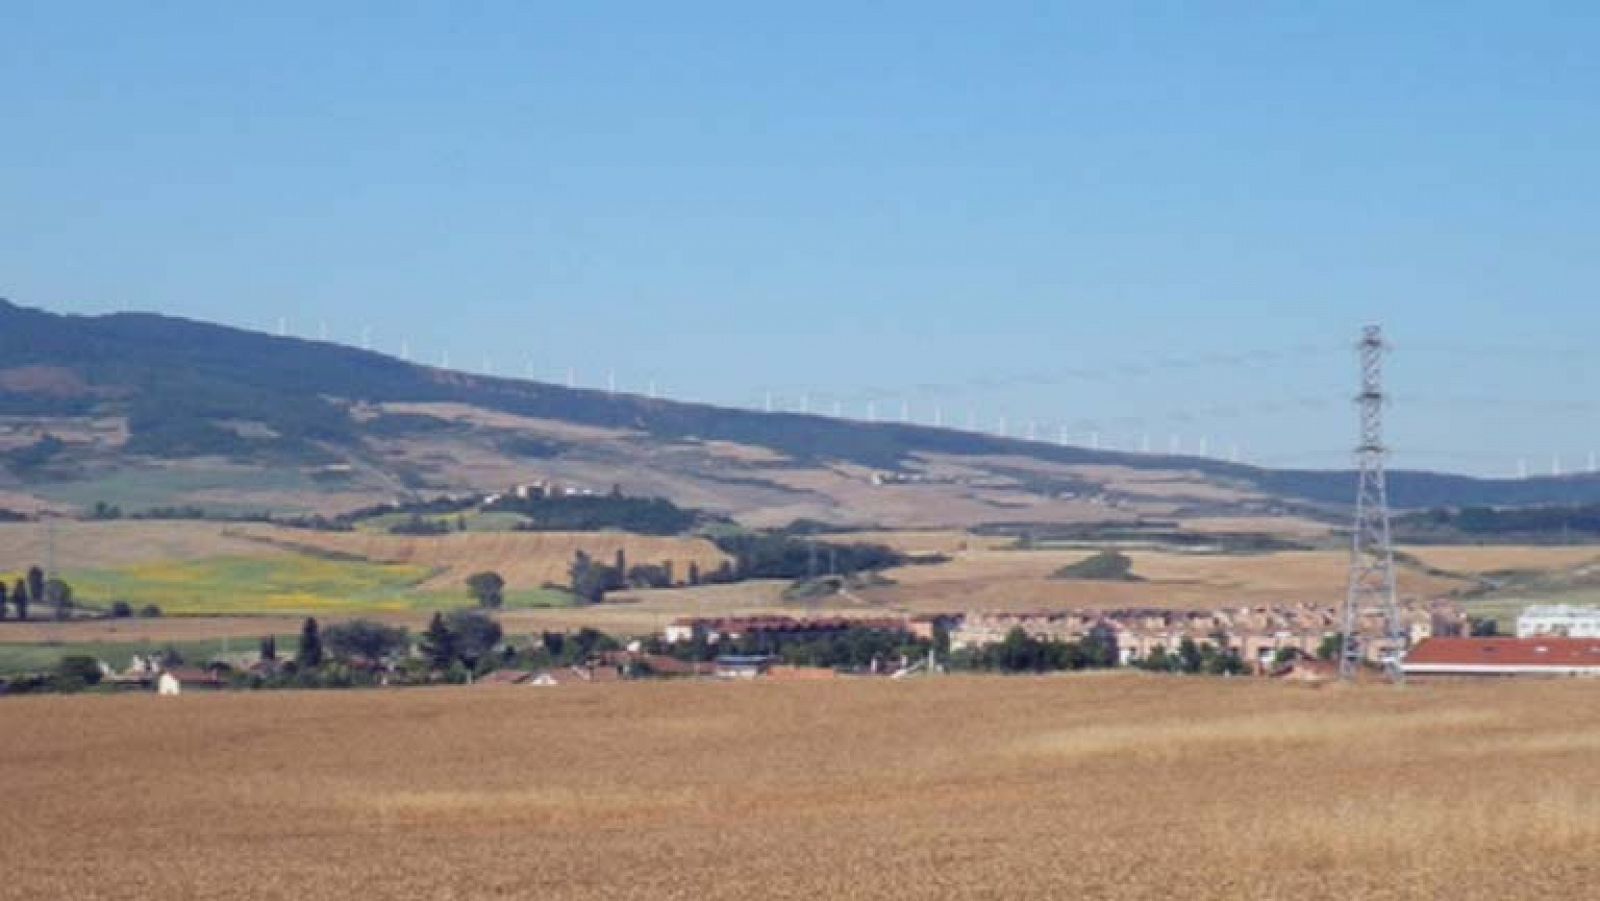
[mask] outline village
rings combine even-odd
[[[479,652],[465,655],[458,644],[441,657],[440,634],[426,633],[414,642],[403,631],[358,621],[330,626],[322,640],[312,619],[294,656],[278,657],[274,641],[264,640],[258,650],[189,663],[161,653],[137,654],[120,670],[96,658],[63,661],[86,688],[171,694],[230,689],[391,687],[447,683],[493,686],[559,687],[649,679],[693,679],[742,682],[866,678],[902,679],[964,671],[1033,672],[1124,667],[1159,672],[1326,682],[1338,677],[1339,611],[1327,605],[1294,604],[1195,611],[1139,609],[985,612],[904,616],[753,616],[678,618],[654,636],[614,638],[588,629],[573,634],[543,633],[523,642],[501,637],[496,626]],[[1516,637],[1491,635],[1454,600],[1440,599],[1401,607],[1407,637],[1398,657],[1406,677],[1463,678],[1490,676],[1600,676],[1600,607],[1530,607],[1519,620]],[[1365,648],[1374,675],[1394,649],[1378,641]],[[480,629],[487,618],[475,613],[450,620]],[[0,692],[29,691],[28,683],[15,679]]]

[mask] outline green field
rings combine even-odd
[[[289,613],[330,613],[397,612],[416,609],[424,598],[414,588],[434,574],[421,566],[325,559],[297,554],[265,557],[219,557],[188,561],[162,561],[115,569],[68,571],[65,575],[79,601],[103,607],[121,599],[136,608],[156,604],[168,615],[225,615]],[[457,606],[471,600],[463,593]]]
[[[197,665],[215,658],[237,657],[254,659],[259,649],[258,639],[235,638],[174,642],[72,642],[50,643],[0,643],[0,676],[53,670],[63,657],[78,655],[93,657],[120,671],[126,669],[133,654],[150,655],[170,648],[177,651],[187,663]],[[298,634],[276,635],[279,659],[293,658],[298,646]]]
[[[542,589],[508,589],[504,591],[504,609],[537,609],[574,606],[575,597],[565,590]],[[463,589],[459,592],[425,591],[410,595],[410,605],[411,609],[444,610],[474,605],[476,601]]]
[[[329,559],[307,555],[286,554],[266,557],[215,557],[189,561],[163,561],[113,569],[68,570],[63,577],[72,586],[76,602],[88,607],[104,609],[117,601],[125,601],[136,610],[154,604],[169,616],[301,614],[360,614],[460,608],[476,604],[465,588],[447,591],[417,587],[436,574],[423,566]],[[560,589],[507,589],[503,601],[507,610],[571,606],[573,597]],[[17,573],[0,573],[8,583],[17,577]]]
[[[42,483],[36,489],[40,495],[54,501],[88,509],[101,501],[121,507],[126,515],[156,507],[194,504],[216,514],[235,515],[268,512],[285,515],[309,512],[303,505],[280,506],[264,510],[260,505],[193,500],[193,496],[207,492],[245,491],[313,494],[323,489],[313,480],[296,470],[279,467],[262,469],[231,466],[194,466],[128,468],[82,480]]]

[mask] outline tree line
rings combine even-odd
[[[17,577],[8,589],[4,581],[0,579],[0,622],[8,618],[8,606],[18,621],[27,621],[35,607],[48,609],[54,619],[63,620],[70,618],[74,605],[73,591],[70,585],[64,580],[47,576],[40,566],[32,566],[21,576]]]

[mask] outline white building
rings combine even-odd
[[[157,682],[158,694],[164,696],[176,696],[180,694],[182,689],[180,680],[174,676],[171,672],[164,672],[160,674]]]
[[[1534,605],[1524,609],[1517,621],[1517,637],[1522,638],[1541,636],[1561,636],[1579,638],[1600,638],[1600,607],[1588,607],[1564,605]]]

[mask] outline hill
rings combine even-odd
[[[658,496],[762,526],[809,518],[836,524],[929,527],[1043,523],[1127,522],[1151,516],[1320,514],[1346,503],[1354,480],[1348,472],[1270,470],[1198,458],[1097,451],[910,424],[868,423],[792,413],[766,413],[446,371],[352,348],[151,314],[59,315],[0,302],[0,508],[25,514],[48,508],[83,513],[102,501],[131,511],[189,505],[215,513],[338,512],[378,501],[443,492],[500,490],[515,482],[544,479],[600,489],[620,482],[632,496]],[[1398,507],[1600,502],[1600,478],[1485,480],[1437,473],[1395,472],[1390,495]]]

